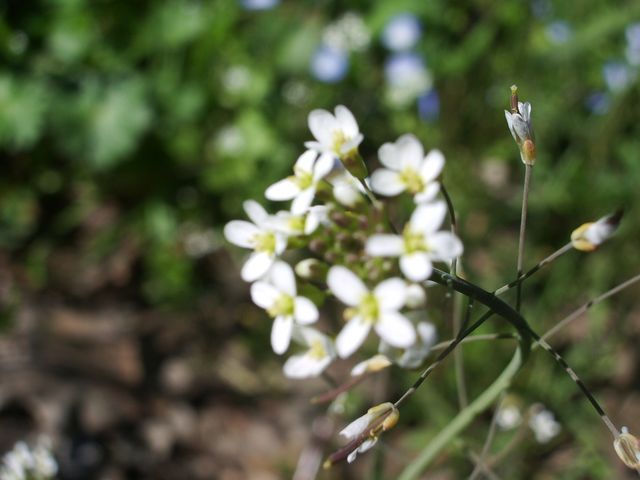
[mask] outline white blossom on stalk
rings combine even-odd
[[[331,170],[333,166],[334,160],[332,155],[326,154],[319,156],[314,150],[308,150],[299,157],[294,166],[294,175],[288,177],[273,184],[266,190],[265,195],[267,199],[276,201],[293,200],[291,207],[291,213],[298,215],[302,214],[308,210],[314,198],[318,184]]]
[[[276,261],[270,270],[267,281],[258,281],[251,285],[251,296],[254,303],[265,309],[274,320],[271,332],[271,344],[275,353],[282,354],[288,349],[293,332],[294,324],[307,325],[315,322],[318,318],[318,310],[314,303],[305,297],[298,296],[293,270],[286,262]]]
[[[573,231],[571,235],[571,240],[572,244],[575,249],[588,252],[596,250],[601,244],[607,240],[614,234],[618,227],[622,216],[622,210],[615,213],[601,218],[595,222],[589,222],[582,225]]]
[[[407,286],[400,278],[393,278],[382,281],[370,292],[359,277],[344,266],[334,266],[329,271],[327,278],[327,283],[332,293],[341,301],[350,307],[344,312],[348,321],[336,338],[336,346],[339,357],[346,358],[355,352],[363,343],[372,327],[383,340],[393,346],[401,348],[406,348],[413,344],[416,338],[415,330],[411,322],[403,315],[399,311],[405,304]]]
[[[333,186],[333,197],[342,205],[351,208],[355,208],[360,203],[364,201],[365,189],[356,178],[344,169],[343,172],[330,179],[330,182]]]
[[[382,370],[393,364],[391,361],[385,354],[376,354],[376,355],[355,365],[350,372],[351,376],[359,376],[371,372],[376,372]]]
[[[400,270],[411,281],[418,282],[428,279],[432,272],[432,262],[437,261],[448,262],[462,254],[463,246],[459,239],[449,231],[438,231],[446,214],[446,205],[441,201],[433,203],[418,205],[404,229],[402,235],[386,234],[377,234],[369,238],[366,245],[366,252],[373,256],[400,256]]]
[[[294,332],[294,338],[309,349],[303,353],[291,356],[285,363],[283,369],[285,376],[292,378],[307,378],[319,376],[336,356],[335,349],[332,341],[325,335],[314,329],[306,327],[297,327]]]
[[[407,134],[402,136],[394,143],[385,143],[379,150],[378,155],[381,162],[385,167],[374,171],[371,177],[371,186],[375,193],[387,196],[394,196],[406,191],[413,195],[416,203],[422,203],[430,201],[436,196],[440,189],[439,185],[435,180],[443,169],[445,161],[443,154],[438,150],[431,150],[425,158],[422,143],[413,135]]]
[[[552,412],[543,408],[539,407],[539,410],[532,415],[529,420],[529,425],[533,432],[536,439],[539,443],[547,443],[559,433],[561,429],[560,424],[556,421]]]
[[[510,131],[520,151],[521,158],[522,162],[528,165],[534,165],[536,160],[536,155],[535,138],[531,118],[531,104],[528,102],[517,102],[517,87],[512,86],[512,112],[505,110],[505,117]]]
[[[375,406],[369,409],[366,414],[358,418],[345,427],[339,434],[351,441],[357,438],[364,433],[367,429],[371,429],[366,439],[355,449],[348,455],[347,459],[348,463],[352,463],[356,458],[359,453],[364,453],[373,447],[377,442],[379,434],[392,428],[397,422],[399,417],[399,413],[396,407],[390,402],[386,402]],[[377,426],[373,424],[383,416],[386,418]]]
[[[243,205],[245,211],[252,222],[241,220],[232,220],[224,226],[224,234],[228,241],[238,246],[254,250],[243,266],[241,272],[241,277],[248,282],[254,281],[264,276],[271,267],[279,255],[286,249],[287,237],[282,233],[275,231],[271,224],[272,218],[261,205],[254,201],[248,199]]]
[[[418,334],[418,341],[413,345],[406,349],[398,351],[382,341],[379,348],[381,353],[393,359],[396,364],[403,368],[411,369],[419,367],[424,361],[431,351],[432,346],[434,345],[437,339],[437,334],[435,326],[429,322],[419,322],[416,327]]]
[[[308,119],[308,126],[316,141],[305,142],[305,146],[310,149],[322,153],[330,153],[342,159],[356,149],[363,140],[363,136],[360,132],[356,121],[349,109],[342,105],[335,106],[334,115],[323,109],[317,109],[310,112]]]
[[[276,213],[269,221],[269,225],[273,227],[278,232],[280,232],[289,237],[305,235],[309,235],[315,231],[320,224],[326,222],[327,218],[327,207],[323,205],[318,205],[309,208],[306,213],[300,214],[294,214],[288,211],[281,211]]]
[[[51,446],[48,438],[42,436],[32,448],[23,441],[17,442],[12,450],[4,455],[0,464],[0,479],[5,480],[23,480],[32,478],[37,479],[46,480],[55,478],[58,471],[58,466],[54,457],[51,452]]]

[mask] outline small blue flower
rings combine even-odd
[[[532,13],[536,17],[540,19],[550,16],[553,10],[553,7],[549,0],[532,0],[530,5]]]
[[[585,102],[586,107],[594,114],[599,115],[603,115],[607,113],[609,109],[611,104],[611,100],[609,94],[605,92],[594,92],[588,96]]]
[[[433,88],[419,97],[418,100],[418,111],[420,118],[428,122],[434,121],[438,119],[440,110],[440,99],[437,90]]]
[[[349,61],[347,53],[341,50],[329,47],[325,45],[321,45],[315,52],[311,60],[310,70],[313,76],[320,81],[327,83],[334,83],[343,79],[346,75],[349,65]]]
[[[633,73],[630,68],[626,63],[619,61],[610,61],[605,64],[603,68],[603,77],[608,88],[613,92],[618,92],[623,90],[630,85],[633,80]]]
[[[637,50],[640,50],[640,22],[636,22],[628,25],[625,32],[627,41],[630,48]]]
[[[394,86],[401,86],[414,83],[415,79],[419,79],[427,75],[427,71],[423,60],[418,54],[411,52],[395,54],[388,59],[385,65],[385,73],[388,83]]]
[[[550,23],[546,28],[546,32],[547,36],[551,42],[558,45],[563,44],[570,40],[573,34],[572,28],[567,22],[558,20]]]
[[[395,51],[407,50],[415,46],[422,34],[422,29],[421,24],[417,17],[409,13],[404,13],[393,16],[387,23],[383,31],[381,40],[384,46],[390,50]]]
[[[240,4],[247,10],[268,10],[277,6],[280,2],[280,0],[240,0]]]

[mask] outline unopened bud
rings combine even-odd
[[[359,153],[357,149],[354,149],[341,156],[341,160],[344,166],[350,174],[362,181],[368,176],[368,172],[363,160]]]
[[[582,225],[573,231],[571,235],[571,241],[574,248],[581,251],[590,252],[595,250],[600,245],[607,240],[614,234],[618,227],[623,214],[623,210],[619,210],[613,214],[603,217],[595,222],[589,222]]]
[[[309,258],[301,261],[295,266],[295,271],[298,276],[306,280],[321,281],[325,281],[328,270],[328,266],[325,263],[313,258]]]
[[[521,150],[521,157],[523,162],[527,165],[534,166],[536,159],[536,150],[535,143],[531,139],[527,139],[522,143]]]
[[[392,364],[388,357],[382,354],[378,354],[364,361],[357,364],[352,368],[351,373],[352,376],[357,376],[361,375],[365,373],[372,373],[377,372],[384,369],[388,367]]]
[[[636,437],[629,433],[627,428],[623,426],[622,433],[614,440],[614,448],[617,454],[624,464],[630,468],[635,469],[640,468],[640,442]]]

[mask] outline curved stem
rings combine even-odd
[[[421,452],[416,459],[409,464],[399,476],[399,480],[413,480],[419,477],[424,470],[444,447],[474,420],[476,416],[490,406],[499,396],[505,390],[509,387],[515,375],[523,364],[524,356],[519,347],[510,362],[497,379],[479,396],[456,416]]]

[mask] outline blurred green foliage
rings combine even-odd
[[[196,1],[41,0],[0,2],[0,249],[23,262],[32,288],[45,288],[55,274],[47,263],[55,249],[72,244],[79,258],[104,259],[128,241],[138,247],[141,282],[130,284],[143,299],[156,305],[185,305],[210,285],[195,266],[206,253],[222,245],[220,231],[226,220],[243,215],[240,203],[248,197],[263,201],[264,187],[287,174],[310,135],[305,122],[309,110],[346,104],[354,113],[365,136],[362,153],[373,168],[377,146],[406,132],[416,133],[428,148],[442,148],[448,160],[444,179],[459,211],[468,275],[489,289],[513,276],[523,168],[503,117],[510,85],[517,83],[523,100],[531,101],[539,154],[534,173],[527,255],[529,265],[566,242],[573,227],[624,206],[628,214],[613,247],[605,247],[596,255],[573,254],[552,270],[543,272],[525,288],[525,310],[539,330],[558,319],[548,314],[603,290],[637,270],[638,205],[640,176],[640,93],[636,66],[629,65],[626,83],[608,81],[606,71],[611,62],[625,63],[625,29],[640,16],[640,5],[634,1],[586,0],[580,3],[544,0],[487,1],[401,0],[390,2],[284,1],[268,11],[247,10],[234,0]],[[388,19],[400,12],[412,12],[422,24],[423,34],[414,50],[426,63],[441,105],[436,118],[421,119],[415,102],[399,105],[388,100],[385,64],[392,54],[379,41]],[[360,15],[372,39],[366,48],[350,52],[346,77],[334,83],[323,83],[312,75],[309,64],[328,27],[349,11]],[[605,378],[609,367],[592,364],[593,350],[606,354],[594,335],[592,348],[574,351],[574,364],[589,364],[586,377]],[[563,379],[555,390],[534,395],[561,400],[574,393],[574,385]],[[540,371],[531,368],[519,388],[526,392],[536,377],[556,368],[546,358]],[[585,403],[571,413],[595,424]],[[469,357],[470,365],[482,364],[482,348]],[[206,244],[192,247],[195,233],[204,238]],[[101,217],[105,206],[116,213]]]

